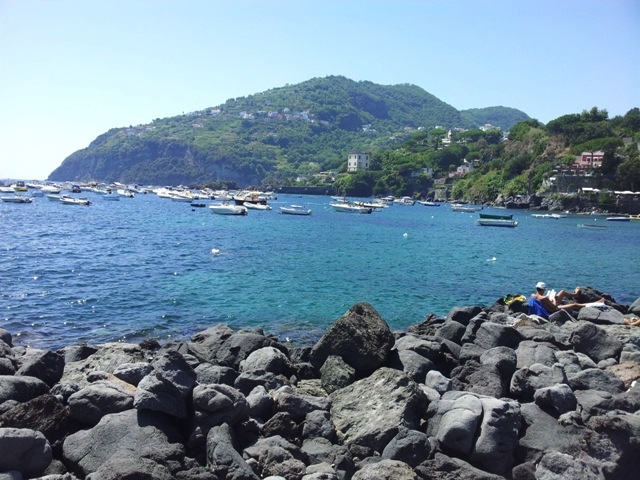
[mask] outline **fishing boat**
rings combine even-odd
[[[481,226],[488,226],[501,227],[514,228],[518,226],[518,222],[514,220],[502,219],[483,219],[481,218],[476,221],[477,224]]]
[[[287,207],[280,207],[280,211],[282,214],[295,215],[302,215],[304,216],[311,215],[312,211],[313,210],[307,209],[300,205],[291,205]]]
[[[209,207],[212,212],[216,214],[225,215],[247,215],[248,211],[246,207],[242,205],[235,205],[225,202],[217,204],[211,204]]]
[[[512,220],[513,215],[508,215],[492,214],[480,213],[479,216],[482,219],[504,220]]]

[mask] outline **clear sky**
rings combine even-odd
[[[516,108],[545,123],[567,113],[579,113],[594,106],[607,110],[612,118],[640,105],[640,0],[175,0],[0,0],[0,178],[44,179],[71,154],[111,128],[147,123],[154,119],[219,105],[226,100],[333,74],[385,85],[409,83],[420,87],[458,109],[477,108],[500,105]]]

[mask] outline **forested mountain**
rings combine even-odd
[[[459,111],[419,87],[407,84],[384,86],[365,81],[355,82],[344,77],[332,76],[277,88],[245,97],[230,99],[221,105],[182,115],[154,120],[149,124],[113,129],[99,136],[86,148],[72,154],[49,176],[49,180],[97,181],[171,185],[234,180],[239,186],[260,185],[266,179],[275,184],[285,184],[300,175],[306,175],[337,168],[346,163],[348,153],[354,151],[377,151],[394,148],[420,131],[431,131],[436,127],[473,129],[490,122],[506,130],[519,121],[530,118],[524,113],[511,108],[497,107]]]

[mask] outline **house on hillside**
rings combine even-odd
[[[573,167],[580,169],[591,169],[598,168],[602,166],[602,161],[604,156],[604,152],[600,151],[596,151],[594,152],[582,152],[582,154],[576,157]]]
[[[364,170],[368,170],[370,162],[370,154],[366,153],[350,153],[348,156],[347,172],[354,172]]]

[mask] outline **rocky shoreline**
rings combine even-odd
[[[490,307],[454,307],[446,317],[431,316],[404,332],[393,332],[370,304],[355,304],[312,346],[293,346],[258,329],[234,331],[221,323],[194,335],[189,341],[161,345],[151,339],[138,344],[77,345],[54,351],[12,346],[12,335],[0,328],[0,480],[36,478],[56,479],[222,479],[245,480],[265,478],[294,480],[373,479],[609,479],[636,478],[640,467],[640,328],[625,325],[622,319],[640,317],[640,298],[630,306],[619,305],[611,298],[603,308],[584,308],[573,316],[563,310],[552,315],[548,321],[521,312],[520,307],[500,301]],[[583,286],[581,301],[593,301],[603,293]]]

